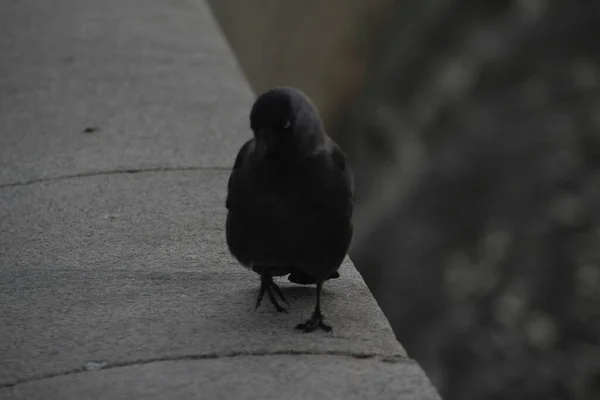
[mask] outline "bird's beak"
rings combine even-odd
[[[276,131],[272,129],[260,129],[255,134],[259,147],[262,147],[264,151],[271,150],[276,147],[280,140],[280,134]]]

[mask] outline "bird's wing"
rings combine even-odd
[[[239,171],[242,166],[245,159],[249,155],[253,139],[250,139],[242,146],[237,155],[229,178],[228,183],[228,191],[226,201],[226,208],[231,210],[231,195],[232,187],[236,178],[239,174]]]
[[[336,182],[335,188],[337,189],[334,191],[344,198],[345,208],[346,215],[350,217],[352,215],[354,206],[354,180],[352,171],[344,153],[338,145],[332,142],[331,157],[336,168],[334,181]]]

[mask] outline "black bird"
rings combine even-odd
[[[251,108],[250,121],[253,137],[242,146],[237,156],[228,182],[226,236],[228,247],[233,256],[243,265],[261,275],[261,286],[257,300],[257,308],[266,292],[277,310],[287,312],[276,300],[274,293],[287,302],[272,277],[289,275],[289,281],[302,284],[316,283],[316,306],[310,319],[295,328],[309,332],[319,328],[329,332],[332,328],[324,323],[320,307],[321,290],[325,280],[338,277],[338,270],[348,250],[353,233],[352,216],[354,204],[354,190],[353,175],[344,153],[326,133],[316,107],[302,91],[289,87],[280,87],[269,90],[258,97]]]

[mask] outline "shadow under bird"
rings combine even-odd
[[[237,156],[228,182],[226,238],[230,252],[243,265],[260,275],[261,284],[256,304],[257,309],[265,293],[279,312],[288,312],[278,302],[275,295],[289,305],[272,276],[288,276],[289,281],[301,284],[316,284],[316,306],[310,319],[296,326],[297,329],[309,332],[319,328],[329,332],[332,328],[324,323],[320,307],[321,291],[325,280],[339,277],[338,269],[346,256],[353,233],[352,216],[354,204],[354,190],[353,175],[344,153],[326,133],[316,107],[302,91],[289,87],[280,87],[269,90],[258,97],[252,106],[250,120],[253,137],[242,146]]]

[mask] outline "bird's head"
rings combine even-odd
[[[321,120],[316,108],[307,96],[301,91],[295,88],[287,87],[279,87],[267,91],[259,96],[254,103],[250,115],[251,128],[256,139],[257,145],[262,147],[267,152],[286,152],[290,151],[311,152],[323,143],[325,135]]]

